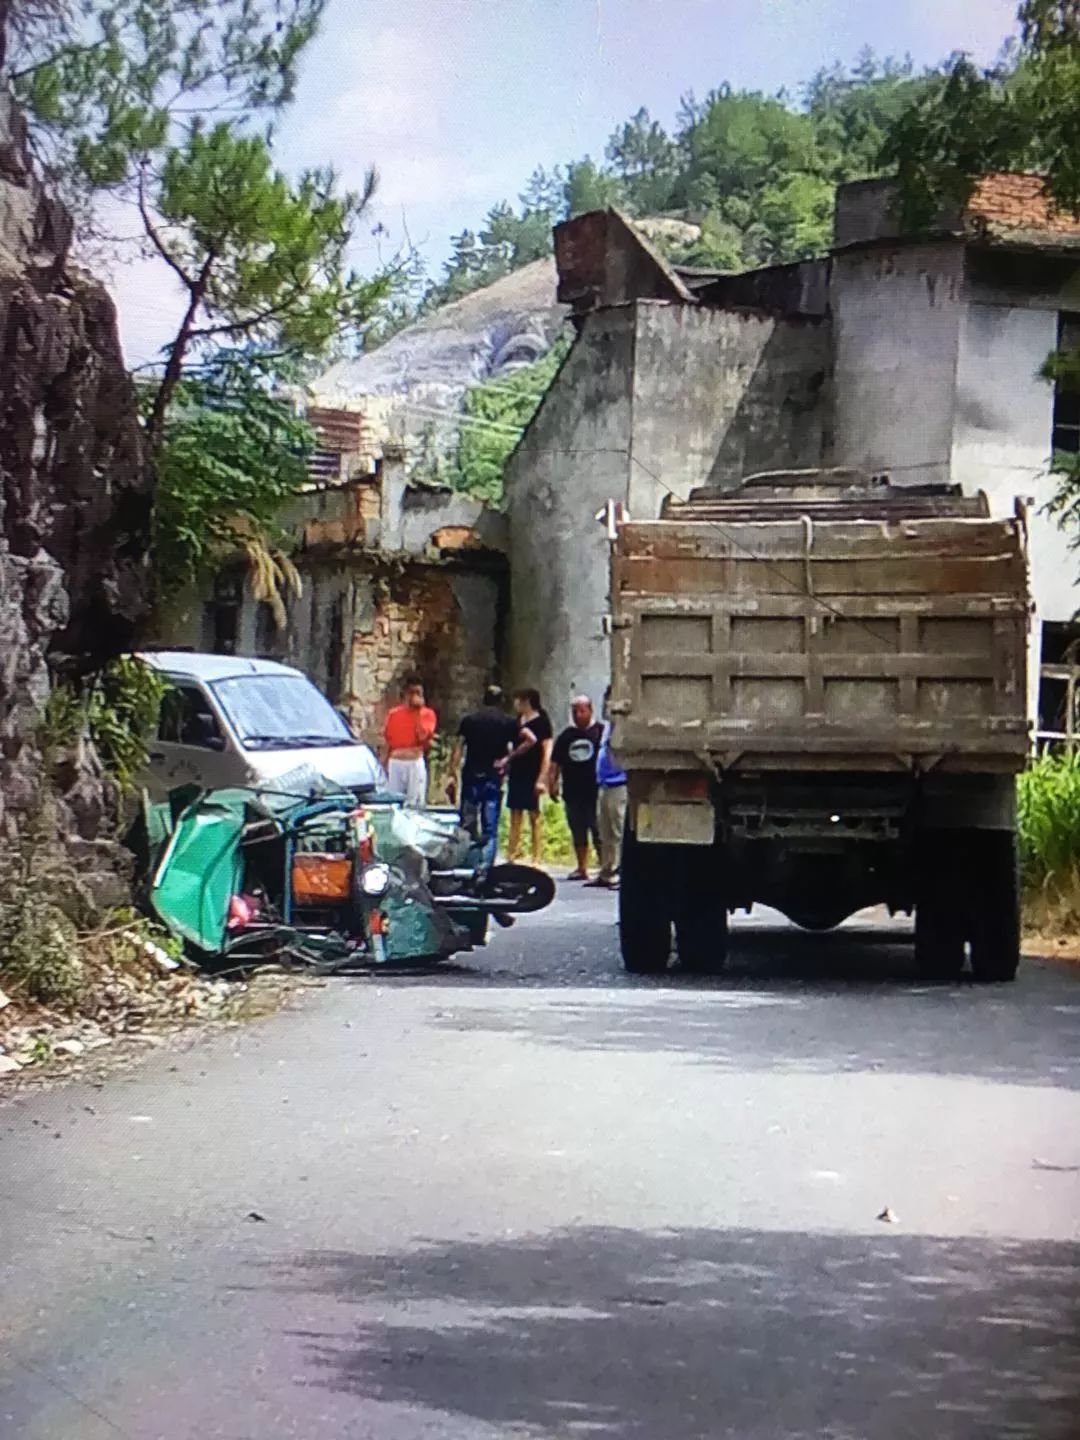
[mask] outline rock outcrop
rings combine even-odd
[[[133,387],[124,366],[112,301],[102,286],[70,265],[72,222],[66,211],[46,194],[32,170],[23,121],[8,99],[0,97],[0,836],[39,796],[42,778],[37,736],[51,675],[85,673],[131,644],[147,601],[150,496]],[[85,842],[95,840],[110,810],[108,790],[90,757],[82,756],[65,768],[66,816]]]
[[[501,379],[547,354],[563,328],[569,308],[555,301],[556,277],[554,260],[540,259],[422,318],[370,353],[335,364],[310,387],[315,405],[362,413],[366,448],[374,458],[387,440],[413,442],[428,431],[438,435],[438,449],[450,449],[456,436],[457,420],[467,389],[478,384]]]

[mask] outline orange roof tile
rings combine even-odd
[[[977,183],[966,208],[967,218],[994,228],[1045,232],[1049,235],[1080,237],[1080,218],[1056,208],[1042,177],[1032,174],[1001,172],[982,177]]]

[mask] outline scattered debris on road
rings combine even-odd
[[[260,975],[242,983],[200,974],[136,932],[131,944],[113,945],[87,957],[78,992],[66,1001],[43,1002],[18,991],[4,993],[0,1009],[0,1080],[16,1079],[30,1071],[54,1073],[62,1062],[65,1072],[82,1071],[89,1062],[106,1058],[98,1052],[140,1053],[163,1046],[169,1037],[194,1026],[210,1023],[238,1023],[273,1013],[297,983],[282,975]]]

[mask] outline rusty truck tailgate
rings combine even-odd
[[[966,512],[951,517],[867,519],[796,516],[757,523],[732,509],[721,524],[703,507],[700,518],[622,524],[612,549],[613,708],[619,752],[632,766],[667,769],[711,763],[726,768],[889,768],[1018,769],[1027,750],[1026,694],[1027,570],[1023,520],[993,520]]]

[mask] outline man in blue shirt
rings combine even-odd
[[[627,775],[617,764],[611,750],[611,721],[609,715],[610,687],[604,698],[605,723],[597,757],[598,811],[601,868],[597,878],[589,884],[594,887],[613,889],[617,888],[623,835],[627,806]]]

